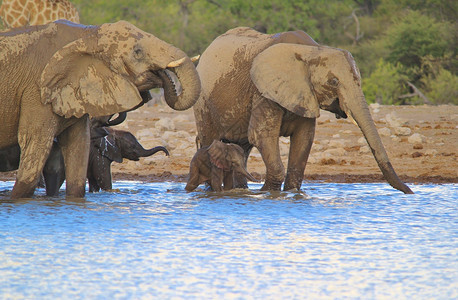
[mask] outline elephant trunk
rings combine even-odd
[[[407,194],[413,194],[412,190],[405,184],[401,181],[395,172],[390,162],[372,118],[364,96],[361,91],[361,94],[356,96],[356,101],[344,101],[347,107],[346,112],[356,121],[367,141],[377,163],[385,178],[391,186]]]
[[[237,167],[236,170],[238,172],[244,176],[248,179],[254,182],[258,182],[258,180],[251,175],[245,168],[241,167]]]
[[[182,58],[168,64],[165,72],[161,72],[161,77],[162,77],[165,100],[170,107],[176,110],[186,110],[193,106],[199,97],[201,89],[200,79],[193,63],[190,58],[183,53]],[[177,80],[181,86],[181,89],[177,88]]]
[[[150,149],[145,149],[142,147],[143,149],[139,151],[138,152],[139,157],[147,157],[153,155],[158,152],[161,151],[165,153],[167,157],[168,155],[169,157],[169,153],[168,151],[165,147],[161,146],[157,146]]]

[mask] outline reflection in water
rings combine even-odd
[[[116,193],[103,192],[89,195],[84,199],[66,199],[63,192],[59,197],[47,198],[43,190],[38,190],[34,198],[14,201],[8,199],[13,182],[0,182],[0,291],[2,298],[174,298],[312,298],[382,298],[449,299],[458,297],[458,238],[457,185],[413,185],[414,195],[405,195],[384,184],[347,184],[309,183],[302,185],[306,193],[262,192],[260,183],[250,185],[251,190],[235,190],[219,194],[199,191],[188,193],[184,191],[184,183],[115,182]]]

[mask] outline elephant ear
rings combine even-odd
[[[96,144],[96,147],[100,149],[98,149],[99,154],[107,158],[111,161],[114,161],[120,163],[124,160],[123,159],[121,151],[117,145],[113,136],[109,135],[106,136],[100,139],[100,142]]]
[[[220,141],[214,140],[212,144],[209,146],[208,150],[208,154],[210,158],[211,163],[220,169],[229,170],[231,166],[231,164],[227,159],[227,149],[228,149],[226,144]]]
[[[115,67],[112,63],[118,59],[109,55],[107,49],[101,49],[97,45],[97,38],[93,35],[92,38],[81,38],[68,44],[54,54],[44,69],[41,76],[41,97],[44,104],[51,103],[54,113],[66,117],[80,117],[87,113],[93,117],[109,115],[128,110],[141,103],[142,99],[136,86],[123,74],[119,67]]]
[[[265,97],[277,103],[288,110],[300,116],[310,118],[316,118],[320,115],[318,102],[312,91],[313,87],[310,81],[310,76],[306,59],[303,50],[309,48],[317,48],[309,46],[281,43],[272,46],[257,55],[253,61],[250,72],[251,78],[260,93]]]

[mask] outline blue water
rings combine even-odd
[[[246,299],[458,299],[458,185],[410,185],[416,195],[404,195],[384,183],[360,184],[304,183],[303,188],[307,194],[280,192],[259,192],[260,184],[250,184],[250,191],[232,191],[221,194],[201,192],[184,192],[184,183],[159,183],[115,182],[114,187],[120,191],[88,194],[85,200],[71,200],[64,197],[46,198],[43,190],[38,190],[34,199],[15,201],[7,200],[14,182],[0,182],[0,299],[15,299]]]

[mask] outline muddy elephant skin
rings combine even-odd
[[[407,193],[413,193],[397,176],[390,162],[372,119],[361,88],[361,76],[352,55],[347,51],[320,45],[304,32],[298,31],[273,34],[263,34],[247,27],[239,27],[231,30],[216,38],[202,54],[197,68],[202,84],[201,96],[194,107],[198,138],[203,146],[208,146],[215,140],[223,140],[241,145],[245,153],[245,163],[253,146],[258,149],[266,166],[266,178],[262,190],[279,190],[284,182],[283,190],[300,190],[305,168],[314,138],[316,120],[322,109],[335,113],[338,118],[349,118],[354,119],[364,135],[385,178],[393,187]],[[279,150],[279,136],[290,137],[290,147],[286,177]],[[246,179],[241,176],[236,176],[236,187],[246,187]]]
[[[163,88],[166,101],[173,109],[182,110],[190,108],[198,98],[200,91],[200,81],[192,61],[184,52],[124,21],[96,26],[86,26],[60,20],[46,25],[19,28],[0,33],[0,104],[0,118],[2,122],[0,129],[0,149],[16,145],[20,146],[21,156],[15,184],[11,193],[11,198],[22,198],[32,196],[47,158],[51,150],[54,138],[58,139],[66,166],[66,192],[68,197],[83,197],[85,193],[85,184],[90,142],[89,117],[100,117],[128,111],[143,104],[150,88]],[[174,82],[179,81],[182,88],[178,92]]]

